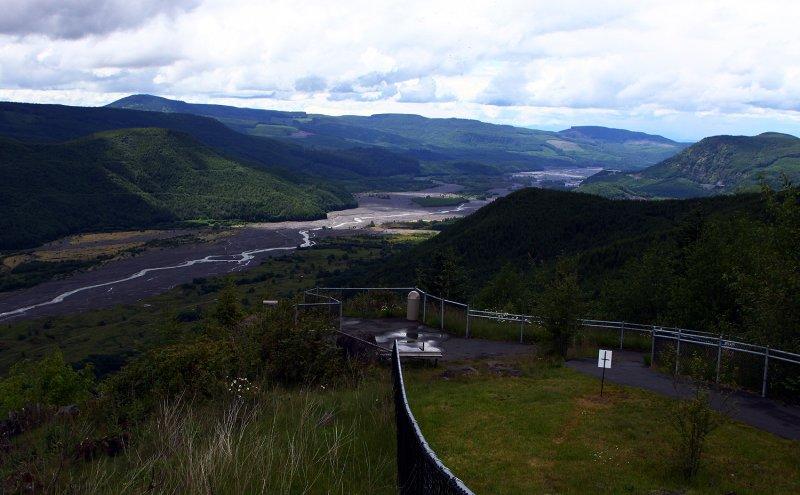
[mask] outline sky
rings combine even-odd
[[[552,130],[578,125],[604,125],[660,134],[687,142],[718,134],[755,134],[771,130],[800,135],[800,1],[702,1],[498,1],[134,0],[0,0],[0,100],[98,106],[130,94],[147,93],[188,101],[331,114],[415,113],[432,117],[459,117]]]

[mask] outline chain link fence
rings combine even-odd
[[[800,354],[730,339],[724,336],[688,329],[616,321],[580,319],[583,329],[598,335],[598,344],[646,351],[649,346],[649,362],[677,374],[689,372],[702,374],[707,380],[760,392],[763,398],[768,395],[785,398],[796,397],[800,387]],[[416,287],[363,287],[359,288],[317,288],[315,293],[335,291],[339,294],[368,294],[378,292],[392,292],[396,307],[399,294],[417,291],[421,296],[420,321],[429,327],[466,338],[477,337],[532,343],[542,338],[541,319],[535,316],[473,309],[467,304],[446,299]],[[700,369],[688,369],[699,365]]]
[[[397,437],[397,461],[399,494],[404,495],[428,494],[433,495],[473,495],[462,481],[453,475],[450,471],[439,459],[427,443],[412,413],[406,397],[399,351],[396,344],[392,347],[392,371]]]

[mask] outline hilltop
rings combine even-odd
[[[581,186],[579,190],[616,198],[628,197],[641,198],[680,198],[708,196],[756,189],[762,181],[772,186],[780,185],[783,175],[794,182],[800,179],[800,139],[792,135],[777,133],[765,133],[755,136],[715,136],[706,138],[684,150],[680,153],[657,164],[635,173],[602,172],[588,179]]]
[[[246,134],[271,137],[285,141],[333,149],[357,146],[378,146],[411,155],[423,162],[426,172],[453,173],[459,170],[453,165],[465,161],[478,162],[503,172],[558,166],[599,166],[628,169],[639,169],[673,155],[686,146],[663,137],[616,129],[585,127],[556,132],[487,123],[476,120],[452,118],[428,118],[411,114],[379,114],[368,116],[335,116],[188,103],[149,95],[134,95],[112,102],[108,107],[167,112],[189,113],[214,118],[233,129]]]

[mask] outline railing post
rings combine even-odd
[[[470,337],[470,309],[468,304],[466,307],[466,328],[465,332],[466,334],[466,338],[469,339]]]
[[[620,342],[619,347],[621,351],[623,348],[624,336],[625,322],[623,322],[621,323],[620,332]]]
[[[422,322],[424,326],[426,323],[426,319],[427,299],[427,293],[423,293],[423,301]]]
[[[342,329],[343,311],[343,303],[340,299],[339,304],[339,330],[341,333]]]
[[[765,347],[765,355],[763,375],[762,386],[762,390],[761,394],[762,398],[766,397],[767,383],[768,374],[769,358],[769,347]]]
[[[721,365],[721,357],[722,343],[722,339],[723,335],[721,333],[718,342],[717,356],[716,371],[716,383],[718,384],[720,383]]]
[[[681,336],[681,329],[678,329],[677,343],[676,348],[676,356],[675,369],[674,374],[678,376],[679,368],[679,364]]]
[[[656,339],[655,332],[655,326],[652,326],[651,329],[651,367],[655,367],[655,337]]]
[[[520,335],[519,340],[521,345],[523,342],[524,323],[525,321],[523,317],[521,317],[520,320]]]
[[[440,310],[440,328],[443,333],[444,331],[444,313],[445,307],[444,300],[441,296],[440,299],[440,303],[441,301]]]

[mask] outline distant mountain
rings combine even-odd
[[[544,131],[465,119],[435,119],[409,114],[381,114],[369,116],[334,116],[252,109],[218,105],[191,104],[149,95],[133,95],[111,103],[109,107],[176,113],[190,113],[214,118],[233,129],[246,134],[271,137],[288,142],[295,142],[323,148],[349,148],[355,146],[379,146],[413,156],[423,162],[425,173],[461,173],[454,164],[466,162],[480,163],[501,172],[538,169],[550,167],[577,167],[600,166],[608,168],[639,169],[658,162],[680,151],[685,145],[662,137],[622,130],[597,127],[578,127],[559,132]]]
[[[205,219],[232,219],[258,221],[319,218],[332,209],[347,206],[341,197],[313,186],[293,184],[265,171],[222,156],[185,133],[163,129],[148,128],[108,131],[64,143],[50,144],[31,144],[0,137],[0,226],[0,249],[13,249],[29,247],[74,232],[147,227],[182,220]]]
[[[665,145],[672,146],[677,143],[662,136],[649,134],[621,129],[603,127],[599,126],[573,126],[568,129],[557,132],[562,136],[577,139],[587,139],[604,141],[617,143],[636,142],[660,143]]]
[[[686,149],[677,155],[636,173],[618,173],[606,171],[589,178],[579,187],[581,191],[617,198],[683,198],[707,196],[756,189],[762,181],[774,186],[779,186],[783,175],[796,183],[800,178],[800,138],[786,134],[776,133],[764,133],[757,136],[715,136],[706,138]]]
[[[307,149],[299,145],[262,137],[246,135],[236,132],[214,119],[185,113],[164,113],[149,111],[136,111],[113,108],[97,108],[0,102],[0,135],[31,142],[58,142],[77,138],[100,131],[127,128],[156,127],[185,132],[204,144],[210,146],[227,155],[264,168],[289,180],[330,185],[332,179],[355,180],[365,177],[376,177],[416,173],[419,169],[419,163],[413,158],[393,154],[382,148],[372,148],[376,155],[370,155],[371,148],[365,147],[347,151]]]

